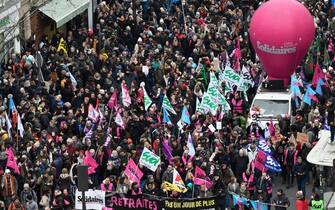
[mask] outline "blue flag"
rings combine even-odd
[[[310,106],[312,105],[312,100],[316,102],[318,102],[318,100],[316,96],[315,97],[316,93],[309,85],[308,90],[307,88],[305,95],[304,93],[303,102],[304,102]]]
[[[240,195],[234,194],[233,195],[233,204],[234,206],[238,204],[239,205],[243,205],[241,204],[246,205],[248,204],[248,202],[247,198],[239,196]]]
[[[15,109],[16,109],[14,101],[12,97],[10,97],[9,100],[9,108],[12,113]]]
[[[191,123],[190,119],[190,115],[186,107],[187,106],[184,106],[182,112],[181,121],[182,121],[187,124],[190,125]]]
[[[275,172],[280,172],[282,171],[281,166],[273,157],[271,154],[268,154],[261,149],[259,149],[257,154],[256,157],[255,162],[255,166],[258,170],[262,170],[264,166],[265,167],[269,170]]]
[[[258,202],[253,200],[250,200],[251,205],[254,210],[267,210],[268,208],[267,204]]]
[[[171,121],[169,117],[169,114],[165,108],[163,106],[163,123],[171,123]]]
[[[300,84],[298,80],[299,79],[297,79],[295,74],[294,73],[291,77],[291,91],[293,95],[293,97],[300,97],[302,96],[299,86],[300,88]]]
[[[330,127],[329,127],[327,118],[325,118],[325,121],[322,127],[322,129],[326,130],[330,130]]]
[[[270,148],[267,144],[267,143],[264,138],[261,138],[258,143],[258,148],[267,154],[271,155],[272,153],[271,149]]]
[[[323,95],[322,88],[322,86],[326,83],[324,83],[323,79],[319,79],[317,85],[316,89],[316,93],[320,94],[318,95]]]

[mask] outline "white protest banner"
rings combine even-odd
[[[213,114],[215,114],[218,107],[218,103],[217,103],[212,99],[211,95],[210,95],[206,92],[203,96],[200,107],[200,108],[205,111],[202,113],[207,113],[209,111]]]
[[[254,84],[254,82],[252,77],[248,69],[243,65],[241,75],[242,73],[241,77],[242,76],[244,83],[250,84],[252,87]]]
[[[93,190],[91,189],[85,192],[86,209],[90,209],[99,210],[105,207],[105,192],[100,190]],[[82,192],[77,190],[76,189],[75,198],[75,209],[82,209],[82,200],[83,202]]]
[[[152,171],[155,172],[161,161],[159,156],[158,156],[145,147],[144,148],[140,158],[139,163],[144,166],[145,166]]]
[[[226,81],[231,82],[231,83],[236,85],[240,84],[241,76],[237,73],[231,68],[228,66],[227,65],[223,73],[223,79]]]

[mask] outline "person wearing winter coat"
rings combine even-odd
[[[52,209],[59,210],[63,210],[65,207],[65,203],[66,205],[62,192],[60,190],[56,190],[54,194],[54,198],[52,204]]]
[[[107,192],[112,192],[114,189],[113,182],[112,184],[109,177],[107,177],[100,185],[100,190]]]
[[[296,210],[308,210],[308,202],[304,195],[302,191],[298,191],[296,194],[297,199],[296,200]]]
[[[272,196],[272,184],[271,177],[265,172],[263,172],[261,177],[259,179],[257,183],[257,189],[263,191],[265,196],[264,197],[264,202],[269,203]]]
[[[38,206],[35,200],[32,199],[34,198],[30,195],[28,195],[27,198],[27,202],[25,203],[26,209],[27,210],[38,210]]]
[[[275,206],[275,210],[285,210],[290,206],[290,202],[288,198],[284,193],[282,189],[278,189],[277,194],[277,196],[273,199],[272,204],[277,205],[279,206]]]
[[[9,202],[10,203],[12,196],[17,194],[18,188],[18,184],[17,180],[11,173],[9,169],[7,169],[6,168],[5,173],[2,178],[1,185],[2,190],[2,194],[5,200],[5,204],[8,206]]]
[[[233,165],[233,170],[238,182],[240,183],[243,179],[242,174],[243,176],[243,171],[244,173],[247,169],[249,164],[249,160],[244,149],[240,149],[238,154],[233,160],[232,167]]]
[[[302,191],[304,194],[305,195],[306,191],[305,193],[306,178],[307,168],[306,164],[302,162],[302,158],[299,156],[296,163],[293,168],[294,174],[297,178],[297,183],[298,191]]]
[[[311,210],[322,210],[324,209],[324,205],[323,201],[320,197],[319,194],[315,193],[311,196],[311,199],[309,203],[310,209]]]
[[[37,201],[37,199],[36,192],[32,189],[30,188],[29,184],[25,183],[23,187],[23,191],[21,192],[20,199],[23,204],[24,202],[24,204],[28,202],[27,198],[30,194],[31,195],[33,200],[36,201]]]
[[[70,190],[71,184],[71,177],[70,177],[67,169],[65,168],[63,168],[58,180],[58,185],[60,189],[60,190],[64,190],[65,189]]]
[[[13,200],[9,205],[8,210],[25,210],[25,207],[24,206],[20,201],[18,196],[14,196]]]
[[[287,188],[290,188],[293,184],[294,176],[293,167],[296,163],[298,154],[298,152],[295,147],[294,143],[290,143],[289,147],[284,150],[284,167],[286,167],[286,171],[287,173],[286,178],[287,184]]]

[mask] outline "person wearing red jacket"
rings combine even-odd
[[[296,203],[296,210],[308,210],[309,206],[308,208],[308,202],[304,195],[302,191],[298,191],[296,194],[297,198]]]

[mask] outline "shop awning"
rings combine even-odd
[[[52,0],[46,4],[39,9],[40,11],[52,19],[56,22],[58,28],[65,24],[72,19],[86,10],[89,6],[89,0]]]

